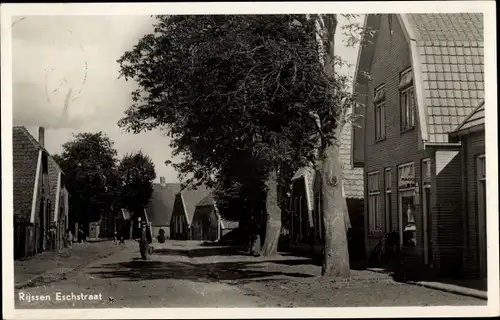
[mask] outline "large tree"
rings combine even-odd
[[[267,217],[266,236],[263,254],[275,253],[280,229],[280,210],[277,200],[277,184],[283,173],[314,159],[314,151],[320,142],[323,182],[324,205],[333,204],[332,209],[325,210],[325,225],[327,232],[324,274],[348,276],[349,270],[346,234],[344,220],[348,217],[344,199],[339,191],[342,178],[339,154],[335,143],[344,122],[344,109],[350,102],[343,79],[335,77],[331,64],[326,63],[325,53],[331,53],[329,43],[335,31],[335,16],[324,19],[319,15],[226,15],[222,16],[159,16],[153,33],[144,36],[132,50],[125,53],[119,60],[122,76],[135,80],[139,87],[132,95],[134,101],[118,124],[134,132],[160,127],[168,131],[175,154],[184,154],[183,162],[174,165],[181,175],[192,174],[190,181],[194,183],[210,183],[228,167],[229,155],[245,151],[263,171],[267,195],[265,200]],[[318,32],[327,29],[326,33]]]
[[[127,154],[122,158],[118,167],[118,176],[120,187],[120,205],[124,208],[135,214],[141,214],[151,198],[153,191],[153,181],[156,177],[156,174],[154,164],[150,157],[141,151],[138,151],[133,153]]]
[[[81,133],[73,135],[73,139],[63,144],[62,154],[54,157],[65,174],[65,185],[70,195],[70,209],[73,222],[86,223],[98,221],[101,217],[112,212],[118,196],[118,188],[116,172],[117,158],[117,152],[114,148],[114,142],[103,132],[95,133]]]

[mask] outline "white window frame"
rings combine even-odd
[[[368,230],[370,234],[382,231],[382,216],[380,202],[380,194],[381,196],[380,187],[380,172],[379,170],[368,173],[368,196],[369,200],[368,205]],[[376,175],[376,188],[372,188],[372,181]],[[376,203],[372,203],[373,200]],[[376,210],[373,209],[376,208]]]
[[[413,79],[408,85],[400,88],[400,105],[399,109],[400,113],[400,131],[402,132],[413,129],[415,126],[415,107],[416,103],[415,98],[415,92],[413,83]],[[411,73],[412,75],[412,68],[409,68],[400,73],[400,79],[402,80]]]

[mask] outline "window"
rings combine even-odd
[[[369,232],[372,233],[382,230],[382,219],[380,209],[380,175],[378,171],[377,172],[369,173],[368,176],[368,185],[369,207],[368,209],[369,213],[369,219],[368,223],[369,227]]]
[[[429,159],[426,159],[422,160],[422,182],[424,187],[430,187],[431,183],[431,160]]]
[[[480,155],[477,159],[477,169],[478,179],[481,181],[486,179],[486,168],[485,157],[484,155]]]
[[[398,166],[398,178],[399,198],[400,240],[403,246],[416,247],[416,235],[415,208],[415,192],[414,188],[415,186],[414,163],[409,163]]]
[[[386,232],[387,232],[392,229],[391,225],[392,203],[392,196],[391,187],[392,185],[391,168],[386,168],[384,173],[385,173],[384,179],[385,181],[385,206],[386,228]]]
[[[400,189],[411,188],[415,186],[414,164],[412,163],[407,163],[409,164],[400,165],[398,169],[399,171],[399,175],[398,186]]]
[[[401,73],[400,78],[399,91],[400,89],[400,127],[401,131],[409,130],[414,127],[415,99],[413,81],[413,73],[411,69],[407,69]]]
[[[385,124],[385,86],[381,85],[375,89],[374,97],[374,101],[375,127],[375,136],[376,142],[385,138],[386,131]]]

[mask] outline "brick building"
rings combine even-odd
[[[44,147],[45,131],[43,127],[39,127],[39,136],[38,141],[31,135],[25,127],[13,127],[13,191],[14,213],[14,253],[15,259],[26,257],[48,250],[56,250],[62,248],[64,244],[65,231],[68,226],[69,203],[68,199],[69,195],[63,183],[63,172],[48,152]]]
[[[449,134],[473,111],[484,96],[483,19],[481,14],[471,13],[456,14],[378,14],[365,16],[365,27],[376,31],[366,37],[367,45],[360,48],[356,70],[355,92],[358,105],[356,112],[364,115],[354,130],[353,162],[356,167],[363,167],[365,176],[365,238],[366,254],[370,254],[376,244],[386,232],[394,231],[399,233],[400,246],[433,274],[445,276],[459,275],[466,260],[463,247],[465,237],[462,194],[460,143],[449,139]]]
[[[460,141],[462,146],[461,154],[462,164],[462,212],[464,239],[464,262],[463,260],[464,273],[468,276],[479,277],[485,279],[487,275],[486,216],[486,168],[485,145],[485,105],[483,100],[478,106],[450,135],[451,141]]]

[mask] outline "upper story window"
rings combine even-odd
[[[384,139],[386,134],[385,119],[386,96],[385,91],[385,86],[381,85],[375,89],[374,96],[374,104],[375,124],[374,122],[375,128],[375,137],[376,141]]]
[[[405,131],[410,129],[414,127],[415,123],[415,98],[414,89],[413,72],[411,68],[409,68],[401,73],[400,78],[399,91],[400,89],[400,127],[401,131]]]

